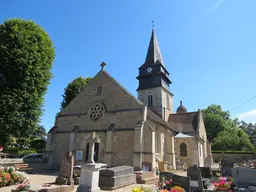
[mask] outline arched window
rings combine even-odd
[[[153,105],[153,98],[152,94],[149,94],[148,97],[148,107],[152,107]]]
[[[180,156],[187,156],[187,147],[185,143],[184,142],[180,144]]]

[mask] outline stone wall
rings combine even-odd
[[[164,119],[167,120],[169,116],[173,111],[173,100],[172,96],[168,93],[167,92],[164,88],[160,87],[155,87],[157,88],[153,88],[142,90],[141,89],[138,93],[138,97],[140,100],[141,101],[147,105],[148,105],[148,95],[151,94],[152,94],[153,98],[153,110],[160,114],[161,116],[165,113],[165,115]],[[168,94],[169,102],[169,107],[167,107],[167,96]],[[165,108],[165,112],[163,110],[164,106]]]
[[[73,99],[69,105],[59,113],[56,119],[55,124],[57,130],[62,131],[72,131],[78,125],[80,131],[91,129],[98,130],[107,129],[111,124],[115,124],[115,129],[134,128],[138,121],[142,121],[143,117],[143,107],[134,97],[129,94],[122,88],[112,79],[107,76],[104,72],[100,72],[88,85],[77,97]],[[96,121],[92,121],[89,117],[88,113],[90,109],[95,103],[100,103],[104,106],[105,110],[103,117]],[[101,89],[101,94],[97,96],[97,89],[100,85]]]
[[[220,161],[222,159],[231,160],[235,160],[233,161],[239,162],[245,160],[252,160],[256,159],[256,154],[240,154],[228,153],[224,153],[224,155],[221,153],[214,153],[213,151],[212,155],[213,157],[213,161],[216,162]]]
[[[133,151],[134,135],[134,131],[115,131],[114,133],[113,131],[112,148],[112,166],[129,165],[133,166]]]
[[[56,169],[60,168],[60,157],[61,153],[63,153],[69,151],[69,146],[70,134],[66,133],[58,133],[56,134],[52,134],[51,137],[51,150],[50,154],[48,158],[49,166],[52,169]]]
[[[0,159],[0,166],[6,167],[11,166],[15,165],[13,164],[24,163],[23,159],[22,158],[18,158],[12,159],[4,158],[6,159]]]
[[[198,144],[195,138],[175,138],[175,149],[176,163],[180,158],[181,165],[184,165],[186,161],[186,165],[189,166],[198,165]],[[180,156],[180,144],[184,142],[186,144],[187,148],[187,156]]]

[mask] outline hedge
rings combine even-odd
[[[232,154],[256,154],[256,152],[254,151],[250,152],[246,151],[217,151],[213,150],[212,153],[217,153]]]

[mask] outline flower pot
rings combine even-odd
[[[222,186],[218,186],[216,190],[217,191],[227,191],[229,188],[230,187]]]

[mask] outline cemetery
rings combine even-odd
[[[190,166],[185,169],[178,164],[177,170],[169,170],[165,163],[160,161],[154,169],[150,161],[143,162],[141,170],[135,170],[133,166],[126,165],[111,167],[105,164],[95,162],[94,148],[96,143],[100,141],[95,132],[90,140],[91,146],[89,153],[89,157],[87,161],[80,166],[74,165],[74,154],[71,152],[61,154],[61,165],[58,176],[53,183],[44,183],[40,188],[36,189],[30,188],[30,184],[28,170],[19,171],[15,168],[16,162],[21,163],[21,159],[0,159],[1,166],[8,165],[0,168],[0,187],[15,185],[17,187],[12,189],[13,192],[24,191],[75,191],[79,192],[100,191],[109,191],[116,192],[118,191],[145,192],[153,191],[158,192],[170,192],[217,191],[249,191],[247,192],[256,191],[256,160],[245,162],[239,166],[233,161],[223,159],[218,163],[209,163],[206,167]],[[81,168],[78,173],[77,168]]]
[[[197,108],[189,112],[181,100],[175,112],[173,100],[175,91],[170,87],[172,83],[171,76],[164,63],[153,24],[149,43],[145,60],[138,69],[137,98],[128,91],[113,77],[105,69],[106,63],[101,61],[100,68],[93,78],[89,77],[85,79],[80,77],[71,82],[64,90],[60,111],[54,113],[55,119],[47,133],[43,126],[39,125],[40,116],[43,112],[43,99],[52,76],[51,69],[55,56],[55,49],[47,33],[31,21],[27,22],[20,19],[13,19],[5,22],[0,28],[0,81],[1,87],[0,98],[0,192],[132,192],[256,192],[256,164],[255,141],[256,125],[248,125],[237,118],[233,120],[229,111],[223,111],[220,105],[212,105],[202,110]],[[199,95],[199,91],[188,91],[183,95],[197,95],[193,100]],[[187,79],[184,74],[182,80]],[[213,154],[212,149],[218,151]]]

